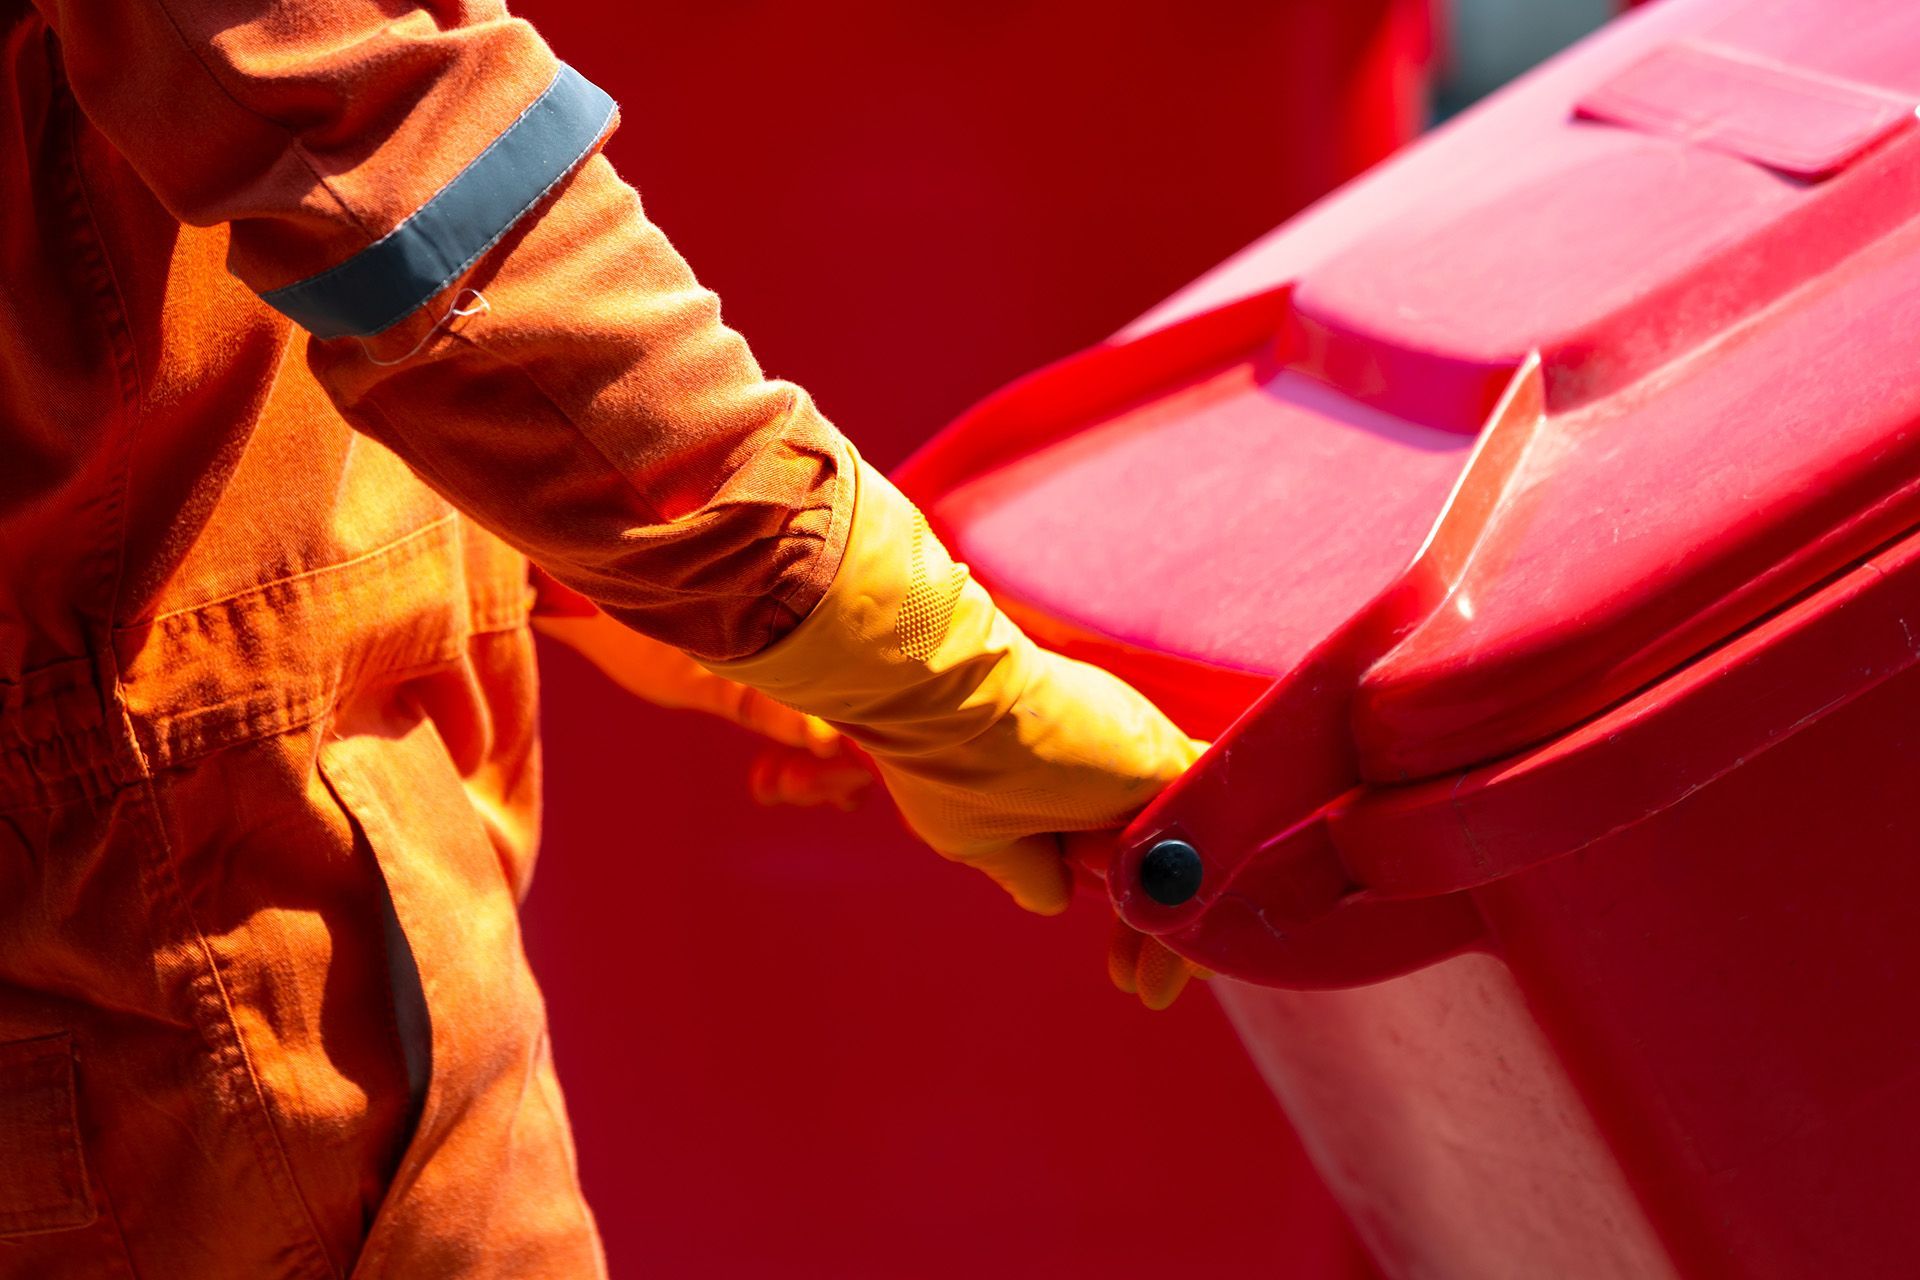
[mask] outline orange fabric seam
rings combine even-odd
[[[136,344],[130,338],[124,290],[104,242],[99,220],[80,160],[80,123],[83,115],[66,82],[63,68],[59,73],[66,124],[66,137],[75,214],[86,253],[99,277],[94,287],[102,325],[115,357],[116,384],[126,429],[106,506],[105,554],[110,560],[103,613],[108,629],[117,615],[127,562],[126,512],[135,444],[142,417],[140,406],[144,383]],[[106,646],[111,661],[111,643]]]
[[[115,625],[115,633],[143,630],[179,617],[257,597],[273,590],[341,573],[368,562],[379,559],[405,547],[408,543],[425,538],[459,519],[458,512],[450,512],[401,536],[349,559],[253,585],[246,589],[158,614],[149,619]]]
[[[294,131],[249,106],[238,97],[208,63],[186,34],[166,0],[153,1],[182,47],[220,93],[240,111],[279,131],[287,137],[289,148],[300,160],[318,186],[370,244],[376,238],[349,203],[342,198],[316,164],[299,137]]]
[[[141,877],[151,895],[156,887],[185,929],[218,1001],[218,1016],[211,1025],[195,1025],[218,1061],[224,1057],[223,1047],[238,1058],[243,1079],[272,1145],[270,1153],[262,1148],[260,1136],[250,1114],[242,1122],[249,1131],[262,1174],[282,1195],[290,1187],[305,1228],[304,1248],[317,1251],[331,1280],[339,1279],[340,1272],[327,1252],[313,1210],[291,1175],[288,1152],[267,1105],[260,1079],[236,1025],[231,996],[210,945],[193,916],[172,872],[175,845],[164,820],[151,768],[141,748],[132,723],[123,706],[120,719],[124,741],[136,760],[140,775],[135,784],[144,794],[151,827],[157,838],[156,856],[142,870]],[[283,1187],[275,1176],[271,1156],[277,1156]],[[206,999],[196,993],[195,1003],[206,1004]]]
[[[122,676],[116,692],[138,724],[144,747],[162,767],[178,767],[218,749],[296,729],[326,715],[365,673],[359,664],[372,652],[367,646],[385,637],[378,661],[380,675],[416,674],[453,661],[472,638],[524,627],[530,600],[523,559],[504,550],[498,564],[477,567],[458,558],[461,522],[449,514],[362,556],[114,631]],[[305,652],[298,680],[291,671],[272,681],[261,680],[258,669],[208,666],[205,659],[238,641],[248,651],[301,633],[322,637],[322,644]],[[432,623],[416,633],[388,628],[364,635],[354,597],[376,581],[409,583],[411,588],[386,598],[393,617]]]

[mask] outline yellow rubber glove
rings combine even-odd
[[[941,855],[984,871],[1028,910],[1052,915],[1067,908],[1073,879],[1062,854],[1061,833],[1119,827],[1198,757],[1200,749],[1138,692],[1097,668],[1042,650],[1009,620],[932,534],[920,512],[884,477],[860,461],[856,504],[843,561],[827,594],[792,634],[747,659],[709,664],[710,671],[827,721],[868,752],[910,827]]]
[[[748,777],[752,794],[761,804],[828,805],[851,810],[871,780],[871,772],[836,729],[756,691],[715,675],[677,649],[633,631],[596,610],[583,615],[534,617],[533,628],[577,651],[628,692],[661,707],[695,710],[722,718],[770,740],[772,744],[754,763]]]

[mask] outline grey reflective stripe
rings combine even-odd
[[[564,64],[549,87],[473,161],[390,233],[339,265],[317,275],[262,295],[262,299],[320,338],[373,335],[393,326],[446,287],[510,230],[517,221],[579,163],[609,126],[615,107],[611,97]]]

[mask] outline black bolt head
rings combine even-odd
[[[1203,865],[1199,852],[1191,845],[1179,839],[1165,839],[1155,844],[1138,865],[1141,889],[1155,902],[1168,906],[1178,906],[1190,900],[1198,891],[1202,879]]]

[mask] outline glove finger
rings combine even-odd
[[[801,807],[833,806],[847,812],[854,809],[873,780],[870,770],[861,760],[848,754],[825,760],[797,747],[770,747],[759,754],[749,769],[749,789],[756,802],[764,806],[789,805]]]
[[[798,744],[819,759],[831,759],[847,755],[848,741],[840,731],[824,720],[812,715],[804,715],[802,729],[803,740]],[[862,765],[863,770],[870,779],[871,770]]]
[[[787,803],[782,775],[786,763],[781,757],[771,752],[757,754],[749,766],[748,781],[749,792],[755,803],[763,807],[777,807]]]
[[[819,718],[805,714],[778,702],[758,691],[734,686],[741,694],[729,714],[739,725],[786,746],[803,749],[815,757],[826,759],[838,754],[843,739],[839,731]]]
[[[968,856],[962,861],[993,879],[1024,909],[1045,916],[1057,915],[1065,911],[1071,899],[1073,885],[1072,874],[1062,854],[1061,842],[1056,836],[1046,835],[1025,837],[987,853]]]
[[[1167,948],[1156,939],[1144,938],[1140,951],[1137,972],[1137,992],[1143,1004],[1150,1010],[1162,1010],[1170,1006],[1187,984],[1194,971],[1187,961]]]
[[[535,618],[535,629],[577,650],[630,693],[665,708],[690,709],[711,714],[788,746],[801,747],[823,757],[837,752],[842,737],[829,725],[706,669],[677,648],[630,630],[597,613],[589,617]]]
[[[795,803],[813,807],[830,806],[844,812],[851,812],[859,808],[873,781],[872,775],[860,762],[851,760],[823,761],[809,757],[797,761],[789,770],[789,778],[798,778],[788,784],[790,793],[796,794]]]
[[[840,733],[823,721],[780,703],[760,692],[724,679],[696,667],[701,679],[684,689],[685,702],[785,746],[800,748],[823,758],[836,753],[842,740]]]
[[[1141,952],[1145,936],[1116,917],[1110,936],[1107,958],[1108,975],[1113,985],[1124,994],[1133,995],[1138,993],[1138,970]]]

